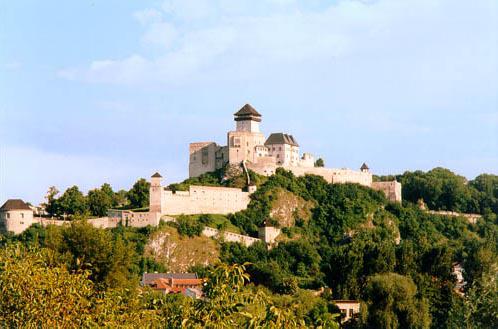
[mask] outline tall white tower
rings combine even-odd
[[[162,211],[161,198],[162,200],[162,188],[161,184],[162,176],[157,172],[151,176],[150,192],[149,201],[149,211],[155,213],[161,213]]]

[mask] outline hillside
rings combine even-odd
[[[171,272],[187,272],[192,266],[207,266],[213,264],[218,260],[219,252],[219,246],[214,240],[206,237],[200,236],[189,237],[185,236],[180,236],[176,229],[172,227],[164,227],[152,233],[149,238],[144,250],[144,256],[151,258],[158,263],[162,265]]]
[[[4,236],[1,241],[6,245],[18,243],[32,247],[37,246],[54,253],[52,262],[62,264],[75,273],[90,271],[89,278],[98,292],[133,287],[143,271],[186,271],[193,268],[202,276],[212,276],[220,269],[247,272],[251,285],[242,278],[243,288],[227,288],[228,300],[241,300],[246,303],[256,296],[265,296],[261,304],[249,306],[245,310],[260,320],[268,304],[286,314],[286,318],[304,322],[304,327],[318,326],[326,319],[328,328],[337,327],[332,315],[337,312],[333,300],[350,299],[362,301],[363,313],[348,328],[498,328],[498,296],[498,224],[497,219],[498,181],[495,176],[483,175],[469,182],[445,170],[436,169],[427,173],[420,172],[400,174],[397,180],[406,182],[407,199],[401,204],[388,202],[382,193],[356,184],[329,184],[319,176],[295,177],[292,173],[282,170],[268,178],[253,177],[258,181],[258,188],[246,210],[227,216],[214,215],[178,216],[176,223],[138,229],[121,227],[111,230],[101,230],[79,222],[65,228],[53,227],[43,228],[36,226],[18,236]],[[265,223],[282,227],[278,245],[269,250],[262,242],[246,247],[236,243],[226,243],[199,236],[203,226],[217,227],[255,236],[259,227]],[[417,204],[421,196],[431,209],[457,211],[472,210],[482,215],[474,224],[463,217],[437,214],[420,209]],[[161,301],[169,320],[183,316],[171,310],[183,310],[184,300]],[[211,180],[211,184],[229,184],[225,178],[208,174],[197,181]],[[459,282],[454,272],[455,264],[463,268],[463,282]],[[150,310],[146,304],[137,304],[140,310]],[[276,327],[299,327],[296,323]],[[188,187],[191,180],[179,184]],[[239,264],[246,264],[242,271]]]

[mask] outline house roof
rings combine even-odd
[[[167,279],[171,278],[176,279],[196,279],[198,278],[196,273],[143,273],[142,280],[142,284],[145,285],[150,285],[154,284],[155,281],[159,279]]]
[[[265,145],[286,144],[288,144],[294,146],[299,146],[297,142],[293,136],[291,135],[286,134],[282,133],[272,133],[268,138],[265,143]]]
[[[363,163],[360,169],[363,170],[368,170],[369,168],[367,164],[365,163]]]
[[[23,200],[19,199],[9,199],[0,207],[0,211],[20,210],[31,210],[31,209]]]
[[[240,110],[233,114],[236,116],[252,116],[261,117],[261,114],[256,111],[250,104],[245,104]]]
[[[150,177],[154,178],[162,178],[162,176],[157,172]]]

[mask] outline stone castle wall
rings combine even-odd
[[[153,189],[151,185],[151,200],[158,200],[157,193],[160,193],[160,205],[151,203],[150,209],[159,209],[158,213],[162,215],[199,214],[225,214],[234,213],[246,209],[250,201],[249,193],[237,188],[214,187],[208,186],[190,186],[189,191],[178,191],[176,192],[167,190],[162,187],[159,189]],[[157,195],[152,197],[153,192]]]
[[[190,156],[189,163],[189,177],[196,177],[204,173],[209,172],[215,171],[217,168],[216,154],[222,148],[213,142],[198,142],[196,143],[191,143],[189,146],[189,152]]]
[[[297,176],[302,176],[309,174],[321,176],[329,183],[357,183],[364,186],[372,187],[372,174],[368,172],[356,171],[349,169],[339,169],[319,167],[311,167],[289,166],[281,166],[286,170],[293,172]],[[274,174],[278,166],[270,162],[264,164],[256,163],[258,164],[248,163],[246,164],[248,168],[259,174],[268,176]]]
[[[261,239],[251,237],[231,232],[226,231],[222,231],[209,227],[205,227],[202,233],[204,236],[223,239],[226,242],[237,242],[242,244],[247,247],[248,247],[255,243],[255,242],[262,241]]]
[[[385,195],[388,200],[395,202],[401,202],[402,200],[402,188],[401,183],[400,183],[396,181],[390,181],[388,182],[373,182],[371,186],[371,188],[375,190],[382,191]]]

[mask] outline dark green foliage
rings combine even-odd
[[[431,210],[444,210],[468,213],[479,213],[484,215],[492,213],[498,214],[498,176],[494,175],[484,174],[478,176],[473,180],[467,182],[466,178],[455,174],[448,169],[440,168],[435,168],[427,172],[420,171],[410,172],[408,171],[401,175],[391,176],[374,177],[374,180],[379,180],[383,181],[397,179],[402,185],[403,191],[403,199],[416,204],[421,198]]]
[[[247,179],[246,174],[242,172],[236,175],[227,175],[228,167],[225,167],[212,172],[205,173],[197,177],[192,177],[187,179],[180,183],[173,183],[167,187],[173,191],[187,191],[191,185],[218,186],[240,188],[247,188]],[[249,175],[251,183],[259,186],[266,181],[266,177],[257,174],[249,169]]]
[[[60,214],[65,214],[71,216],[69,217],[86,215],[89,211],[87,201],[85,197],[76,185],[67,189],[60,198],[58,198],[56,202],[57,206],[56,207]]]
[[[94,189],[89,191],[87,196],[89,209],[91,214],[95,216],[106,216],[108,209],[109,209],[117,205],[115,202],[114,193],[112,189],[109,184],[105,184],[99,189]]]
[[[127,193],[127,197],[129,201],[130,208],[143,208],[149,206],[149,193],[150,183],[143,178],[140,178]]]
[[[198,220],[193,219],[192,217],[182,215],[177,218],[176,222],[176,226],[179,234],[185,236],[191,237],[196,236],[200,236],[204,228],[204,224]]]
[[[498,227],[496,219],[497,176],[482,175],[469,182],[445,169],[437,168],[428,172],[408,172],[395,178],[407,185],[407,201],[402,204],[388,203],[382,193],[354,184],[328,184],[323,178],[311,175],[300,177],[281,169],[270,178],[250,177],[254,181],[261,179],[247,210],[229,216],[230,222],[243,232],[255,236],[262,223],[272,224],[271,205],[279,188],[291,192],[315,205],[310,219],[296,221],[296,227],[284,228],[278,244],[269,250],[262,242],[248,247],[233,243],[221,243],[221,262],[228,264],[245,264],[251,280],[257,287],[250,287],[244,300],[255,298],[262,291],[270,291],[279,295],[272,295],[272,305],[288,310],[308,326],[329,322],[334,309],[331,299],[359,299],[366,303],[360,320],[348,324],[348,328],[474,328],[496,328],[498,297],[496,293],[498,254]],[[90,270],[92,279],[100,289],[115,286],[131,286],[142,272],[165,271],[164,267],[143,255],[148,238],[157,228],[136,228],[122,227],[97,233],[85,227],[43,228],[35,225],[19,236],[5,236],[0,239],[3,244],[16,240],[31,246],[41,245],[56,250],[71,270]],[[165,313],[173,316],[165,326],[173,327],[191,316],[201,322],[199,315],[222,318],[217,307],[205,309],[196,314],[175,311],[189,309],[191,302],[182,298],[155,299],[154,309],[162,308]],[[176,226],[181,234],[188,236],[199,235],[204,226],[227,226],[226,215],[179,216]],[[475,224],[470,224],[466,218],[435,215],[420,209],[415,205],[421,196],[432,209],[480,212],[485,216]],[[216,172],[183,182],[183,188],[194,183],[227,185],[245,183],[244,177],[225,180]],[[465,298],[455,292],[455,278],[452,274],[452,265],[456,262],[462,263],[467,284]],[[211,275],[213,267],[198,267],[190,269],[203,277]],[[303,289],[315,289],[329,287],[320,298]],[[219,274],[229,272],[239,269],[226,267]],[[278,318],[274,312],[263,320]],[[211,296],[216,299],[223,291],[219,290]],[[234,291],[225,290],[227,296]]]
[[[319,158],[315,161],[314,166],[317,167],[324,167],[325,165],[325,163],[323,159],[321,158]]]
[[[313,176],[296,177],[291,173],[280,169],[254,192],[248,209],[231,216],[230,221],[242,230],[255,236],[258,228],[264,222],[271,223],[270,210],[276,188],[282,188],[316,204],[310,221],[300,221],[298,227],[284,228],[283,233],[290,238],[299,240],[299,248],[295,242],[281,243],[269,252],[257,244],[248,248],[234,244],[223,244],[221,257],[224,262],[233,263],[251,262],[248,268],[254,283],[264,285],[276,293],[293,294],[298,288],[315,287],[324,284],[332,288],[333,298],[367,299],[364,293],[370,277],[396,272],[403,278],[390,277],[390,295],[416,288],[413,299],[404,306],[404,310],[386,309],[374,311],[375,315],[356,325],[363,328],[381,324],[394,327],[427,327],[432,320],[432,328],[452,327],[455,318],[450,311],[457,308],[461,297],[455,293],[455,279],[452,273],[452,265],[456,262],[464,263],[465,277],[470,284],[481,278],[483,271],[497,263],[498,232],[494,214],[488,214],[476,224],[470,224],[466,218],[430,214],[415,206],[421,192],[428,197],[436,209],[446,209],[454,211],[468,210],[483,203],[475,196],[484,193],[491,198],[495,194],[494,179],[484,176],[468,184],[461,178],[446,170],[436,169],[427,174],[415,173],[410,179],[419,179],[420,174],[426,181],[421,184],[424,188],[412,195],[413,203],[397,204],[387,202],[383,194],[355,184],[328,184],[321,177]],[[414,317],[420,317],[420,323],[414,324]]]
[[[369,305],[368,312],[368,327],[373,328],[384,328],[388,329],[403,328],[430,328],[430,319],[427,302],[423,299],[417,298],[417,287],[410,278],[393,273],[387,273],[372,276],[368,279],[368,283],[365,290],[365,294],[364,298]]]
[[[174,183],[169,185],[168,188],[173,191],[187,191],[190,185],[218,186],[223,186],[222,182],[223,176],[223,170],[216,170],[218,171],[206,173],[196,177],[189,178],[184,181],[180,183]]]

